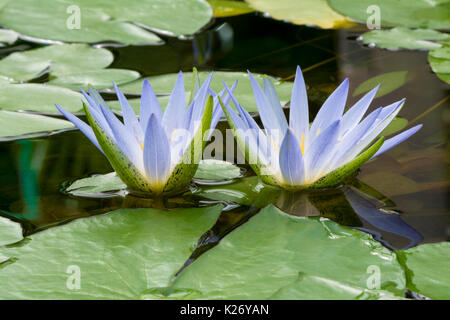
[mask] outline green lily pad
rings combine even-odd
[[[102,69],[98,70],[86,71],[78,73],[73,73],[57,77],[47,82],[51,85],[60,86],[77,90],[82,89],[87,89],[89,85],[90,85],[96,88],[107,88],[112,87],[112,81],[114,81],[117,85],[135,80],[140,77],[140,74],[136,71],[120,69]]]
[[[233,179],[241,177],[241,172],[240,168],[229,162],[219,160],[211,159],[205,159],[200,161],[199,166],[196,172],[194,177],[197,179],[215,180],[228,179]]]
[[[19,241],[23,239],[22,230],[20,224],[3,217],[0,216],[0,246],[2,246],[14,243]]]
[[[66,129],[75,127],[70,122],[63,120],[40,115],[6,111],[4,110],[0,110],[0,138],[3,140],[9,140],[19,138],[23,135],[34,135],[42,133],[47,133],[51,131]]]
[[[214,17],[226,17],[240,15],[250,13],[255,10],[248,6],[245,2],[230,0],[207,0],[213,9],[213,13]]]
[[[111,64],[114,58],[111,52],[105,49],[100,49],[91,47],[85,44],[68,44],[64,45],[53,45],[36,49],[13,53],[0,61],[0,75],[10,78],[14,81],[18,82],[30,80],[40,75],[48,68],[50,75],[54,77],[74,73],[79,73],[104,68]]]
[[[431,50],[428,55],[428,60],[430,65],[432,69],[437,75],[440,79],[450,84],[450,44],[447,42],[442,42],[442,47],[437,49]]]
[[[270,205],[223,239],[218,245],[206,252],[180,273],[171,287],[174,291],[182,289],[194,292],[186,298],[201,299],[265,299],[276,298],[280,291],[289,288],[289,299],[330,298],[358,298],[365,289],[373,289],[387,291],[402,298],[405,287],[404,271],[398,262],[394,253],[383,247],[368,235],[358,231],[344,228],[327,219],[315,219],[290,216]],[[309,290],[301,290],[302,278],[305,274],[309,278],[329,279],[327,284],[333,288],[322,293],[322,286],[307,285]],[[352,296],[343,295],[342,286],[357,288]],[[379,287],[374,279],[372,270],[379,271],[380,278]],[[286,292],[280,297],[287,298]]]
[[[160,38],[140,26],[141,25],[175,35],[191,35],[208,23],[212,16],[212,10],[206,1],[200,0],[116,0],[113,5],[107,0],[90,1],[86,0],[17,0],[8,2],[0,11],[0,23],[26,36],[41,39],[69,42],[86,42],[91,43],[105,41],[113,41],[128,44],[160,43]],[[79,21],[79,28],[76,23],[77,7],[80,12]],[[173,17],[176,11],[176,18]]]
[[[252,86],[248,74],[243,72],[237,72],[215,71],[210,87],[214,92],[219,92],[224,88],[222,80],[226,82],[230,88],[236,79],[238,83],[234,94],[239,103],[250,112],[257,112],[257,108],[254,100]],[[147,78],[157,94],[162,94],[169,95],[172,91],[178,74],[174,73],[149,77]],[[290,100],[292,87],[293,83],[280,81],[271,78],[277,91],[278,96],[282,104],[286,103]],[[143,78],[124,85],[120,86],[121,90],[128,93],[141,94]],[[192,72],[183,73],[186,91],[192,87]],[[210,72],[203,72],[198,72],[200,81],[204,81]],[[264,75],[260,74],[252,74],[262,85]],[[191,91],[187,91],[186,96],[189,97]]]
[[[11,44],[15,42],[18,38],[18,34],[15,32],[11,30],[5,29],[0,29],[0,43],[7,44]]]
[[[296,281],[278,290],[270,299],[281,300],[290,300],[295,299],[292,297],[301,297],[302,299],[313,300],[396,300],[402,300],[403,298],[385,290],[371,290],[354,286],[350,286],[342,282],[336,281],[332,279],[308,275],[300,273]]]
[[[376,97],[381,97],[390,93],[394,91],[399,88],[405,84],[408,71],[395,71],[381,74],[371,78],[365,81],[358,86],[353,92],[353,96],[357,96],[361,94],[365,93],[371,90],[379,84],[381,84],[379,89],[377,92]]]
[[[324,28],[334,28],[343,27],[349,25],[350,21],[330,8],[326,0],[308,0],[304,1],[288,0],[279,0],[275,1],[267,0],[246,0],[252,8],[265,13],[276,19],[288,21],[300,25],[315,25]]]
[[[448,15],[450,3],[446,0],[437,0],[433,1],[423,0],[398,0],[394,1],[388,0],[362,0],[358,1],[348,0],[328,0],[330,7],[339,13],[361,23],[365,24],[367,20],[374,13],[368,13],[368,8],[372,6],[378,6],[380,15],[380,22],[382,26],[403,26],[413,28],[446,29],[450,29],[450,20]]]
[[[86,178],[80,179],[75,181],[66,188],[65,191],[71,194],[79,196],[94,196],[100,193],[110,193],[116,191],[126,190],[127,186],[114,171],[110,173],[101,175],[96,175]],[[217,160],[211,160],[201,160],[194,176],[194,178],[200,181],[203,180],[209,180],[226,179],[228,180],[237,178],[241,176],[240,168],[228,162]]]
[[[77,220],[62,226],[52,228],[29,236],[30,241],[23,246],[11,248],[1,248],[0,253],[16,260],[0,269],[0,298],[5,299],[137,299],[143,291],[153,288],[167,287],[176,273],[189,257],[203,233],[212,227],[221,212],[221,206],[173,210],[143,209],[123,209],[106,214]],[[76,277],[80,275],[78,288]]]
[[[66,44],[64,45],[53,45],[32,50],[13,53],[0,61],[0,77],[11,83],[28,81],[40,76],[44,73],[49,73],[50,77],[49,84],[74,89],[85,89],[89,84],[97,88],[107,88],[112,87],[112,80],[119,84],[126,83],[136,79],[140,76],[138,72],[130,70],[116,69],[103,69],[111,64],[114,58],[111,52],[105,49],[91,47],[85,44]]]
[[[412,29],[401,27],[397,27],[389,30],[376,30],[370,31],[361,35],[364,44],[374,44],[380,48],[395,49],[401,48],[408,49],[422,49],[427,50],[439,48],[443,45],[429,40],[444,40],[449,38],[448,34],[439,32],[439,31],[428,29]]]
[[[397,253],[407,268],[408,288],[413,291],[432,299],[439,299],[446,300],[450,299],[450,277],[448,272],[450,269],[450,261],[448,258],[450,254],[450,242],[444,242],[440,243],[426,244],[399,252]]]
[[[276,201],[280,195],[281,189],[262,183],[257,176],[253,176],[240,179],[230,184],[210,185],[202,185],[193,193],[209,200],[232,202],[242,205],[252,206],[256,208],[261,208],[267,206],[267,205]]]
[[[82,98],[81,94],[65,88],[41,84],[5,84],[0,87],[0,109],[14,111],[22,110],[27,111],[31,111],[48,114],[60,114],[55,107],[56,103],[70,112],[80,112],[82,108],[81,102]]]

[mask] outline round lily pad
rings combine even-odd
[[[378,8],[381,26],[404,26],[414,28],[445,29],[450,29],[450,19],[448,19],[448,14],[450,7],[448,0],[436,0],[432,1],[424,0],[361,0],[357,1],[351,0],[327,0],[332,9],[343,15],[361,23],[365,24],[368,19],[374,14],[375,10],[368,12],[368,8]]]
[[[94,70],[68,74],[59,76],[47,82],[51,85],[60,86],[76,90],[83,89],[87,89],[89,85],[98,88],[108,88],[113,86],[112,81],[119,85],[125,83],[132,81],[140,77],[140,74],[136,71],[120,69],[100,69],[98,70]]]
[[[313,25],[325,28],[336,28],[346,26],[351,24],[350,21],[340,14],[330,8],[326,0],[308,0],[304,1],[288,0],[279,0],[275,1],[267,0],[246,0],[251,7],[268,15],[276,19],[290,22],[301,25]]]
[[[189,35],[194,33],[208,22],[212,15],[212,9],[205,0],[116,0],[112,6],[109,0],[92,1],[88,0],[15,0],[7,3],[0,11],[0,23],[15,31],[32,38],[68,42],[93,42],[111,41],[128,44],[159,43],[161,38],[139,26],[143,26],[175,35]]]
[[[428,55],[428,60],[430,65],[432,69],[437,75],[440,79],[450,84],[450,44],[447,42],[442,42],[442,47],[437,49],[431,50]]]
[[[402,48],[407,49],[422,49],[426,50],[439,48],[443,45],[432,41],[444,40],[449,38],[448,34],[429,29],[412,29],[401,27],[397,27],[389,30],[376,30],[370,31],[361,35],[364,44],[372,45],[373,44],[381,48],[394,49]]]
[[[395,71],[378,75],[367,80],[360,84],[353,92],[353,96],[357,96],[361,94],[365,93],[371,90],[379,84],[380,84],[380,88],[377,92],[376,97],[381,97],[390,93],[401,87],[406,82],[406,78],[408,71]]]
[[[47,114],[59,114],[54,104],[57,104],[71,112],[78,112],[82,110],[82,95],[69,89],[53,86],[41,84],[6,84],[1,86],[0,87],[0,109],[13,111],[17,111],[21,110],[26,111],[32,111]]]
[[[23,113],[0,110],[0,140],[8,140],[20,138],[23,135],[34,135],[42,133],[47,133],[52,131],[66,129],[75,127],[70,122],[63,120],[40,115]]]

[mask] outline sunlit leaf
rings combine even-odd
[[[360,84],[353,92],[353,96],[357,96],[364,93],[368,92],[379,84],[380,84],[380,88],[377,92],[376,97],[381,97],[390,93],[401,87],[401,86],[405,84],[408,71],[395,71],[378,75],[367,80]]]
[[[410,29],[402,27],[397,27],[389,30],[375,30],[367,32],[361,35],[364,44],[374,44],[381,48],[396,49],[400,48],[409,49],[433,49],[440,48],[442,45],[431,40],[444,40],[449,38],[448,34],[439,32],[439,31],[428,29]]]
[[[16,111],[20,110],[31,111],[48,114],[60,114],[55,107],[55,103],[72,112],[78,112],[82,110],[82,106],[81,102],[82,96],[80,93],[64,88],[41,84],[33,84],[13,84],[0,86],[0,109],[7,110]]]
[[[0,29],[0,43],[8,44],[12,44],[13,43],[17,40],[18,36],[19,35],[15,32],[11,30],[5,29]]]
[[[446,0],[437,0],[433,1],[423,0],[361,0],[357,1],[349,0],[328,0],[329,6],[341,14],[361,23],[366,24],[367,21],[374,23],[377,13],[382,26],[404,26],[413,28],[450,29],[450,21],[448,14],[450,3]]]
[[[199,166],[196,173],[194,177],[197,179],[218,180],[225,179],[233,179],[237,178],[241,176],[241,172],[240,168],[229,162],[219,160],[211,159],[200,160]]]
[[[98,88],[108,88],[113,86],[112,81],[119,85],[120,84],[132,81],[140,77],[139,73],[135,71],[122,69],[100,69],[98,70],[86,71],[78,73],[73,73],[57,77],[49,81],[48,84],[70,88],[76,90],[83,89],[87,89],[89,85]]]
[[[19,223],[15,222],[12,221],[6,218],[0,216],[0,246],[2,246],[17,242],[23,239],[22,233],[22,229]]]
[[[40,115],[23,113],[0,110],[0,138],[12,139],[24,135],[43,133],[58,130],[66,129],[75,127],[70,122],[63,120]]]
[[[29,236],[30,241],[23,246],[10,248],[0,248],[0,254],[16,260],[0,269],[0,298],[5,299],[138,299],[143,291],[154,288],[167,287],[175,273],[181,268],[192,252],[202,234],[212,227],[221,212],[220,205],[215,207],[172,210],[144,209],[123,209],[103,215],[77,220],[65,225],[49,229]],[[75,277],[78,270],[81,274],[79,290],[73,290],[76,283]]]
[[[325,28],[335,28],[347,26],[351,24],[349,20],[332,9],[329,6],[326,0],[308,0],[304,1],[288,0],[279,0],[275,1],[269,0],[246,0],[252,8],[267,14],[275,19],[289,21],[289,22],[301,25],[313,25]]]
[[[233,16],[250,13],[254,11],[253,9],[248,6],[245,2],[229,0],[207,0],[210,5],[211,5],[213,9],[213,13],[215,17],[224,17]]]
[[[432,69],[437,75],[441,79],[446,82],[450,84],[450,44],[447,42],[442,42],[442,47],[437,49],[431,50],[428,55],[428,60],[430,65]]]
[[[327,219],[314,219],[287,215],[270,205],[227,236],[215,247],[205,253],[180,273],[171,289],[174,290],[182,288],[192,290],[193,294],[186,298],[211,299],[260,299],[283,298],[293,299],[324,298],[365,298],[364,291],[372,286],[370,278],[374,271],[379,271],[381,275],[379,289],[389,291],[393,295],[403,296],[405,284],[404,273],[396,258],[395,254],[382,246],[368,235],[355,230],[344,228]],[[322,293],[323,286],[314,286],[309,283],[305,285],[311,290],[302,290],[302,279],[306,274],[306,278],[323,279],[331,288]],[[291,295],[279,293],[288,288]]]
[[[406,250],[397,252],[402,262],[406,265],[407,269],[408,284],[407,285],[410,290],[418,293],[432,299],[439,299],[446,300],[450,299],[450,278],[448,272],[450,269],[450,259],[448,259],[450,252],[450,243],[445,242],[440,243],[426,244]]]
[[[112,41],[129,44],[139,44],[160,42],[160,38],[138,25],[142,25],[174,35],[187,35],[192,34],[205,25],[210,19],[212,15],[212,9],[206,1],[200,0],[116,0],[112,6],[109,0],[92,1],[88,0],[17,0],[8,2],[0,11],[0,23],[5,26],[24,35],[38,39],[51,40],[67,42],[91,42]],[[176,11],[176,18],[173,17]]]

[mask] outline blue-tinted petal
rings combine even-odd
[[[140,107],[140,124],[143,131],[145,134],[146,126],[151,114],[154,113],[157,118],[161,121],[163,115],[161,109],[159,102],[155,93],[151,85],[147,79],[144,79],[142,89]]]
[[[273,85],[270,79],[266,77],[263,81],[263,90],[273,109],[276,117],[281,129],[285,131],[288,126],[288,124],[285,116],[279,99],[274,86]]]
[[[335,151],[336,150],[340,127],[340,120],[337,120],[324,130],[313,140],[305,151],[305,162],[307,178],[310,183],[322,176],[327,172],[326,167],[331,161]]]
[[[82,121],[77,117],[63,108],[57,105],[55,105],[56,107],[64,117],[65,117],[77,127],[94,145],[103,153],[103,152],[92,129],[89,125]]]
[[[141,147],[135,137],[122,123],[107,107],[100,106],[103,114],[110,127],[115,140],[117,146],[128,158],[136,167],[136,168],[142,172],[144,172],[143,162],[142,157],[142,151]]]
[[[393,112],[392,112],[382,120],[378,121],[379,117],[375,123],[369,130],[352,150],[348,152],[343,161],[343,164],[351,160],[355,157],[371,143],[389,124],[395,117],[400,111],[404,104],[404,99],[397,103],[396,107]],[[381,112],[383,112],[384,107]]]
[[[344,115],[342,119],[341,130],[342,135],[351,130],[359,123],[373,100],[379,87],[379,85],[367,93],[350,108]]]
[[[336,121],[341,119],[345,106],[348,93],[349,82],[346,78],[333,93],[329,96],[320,109],[313,122],[310,129],[309,138],[310,144],[314,138],[322,131],[328,127]]]
[[[151,184],[154,188],[154,191],[159,192],[163,190],[164,186],[168,179],[171,161],[171,156],[168,138],[165,132],[156,116],[152,114],[149,121],[145,135],[143,156],[146,175]]]
[[[290,185],[303,185],[305,181],[305,173],[304,162],[302,154],[298,140],[296,136],[288,129],[282,142],[280,147],[279,164],[281,172],[284,182]]]
[[[404,141],[410,137],[422,128],[422,124],[420,124],[416,126],[404,131],[401,133],[391,138],[386,140],[381,147],[375,154],[372,158],[376,157],[387,151],[392,148]]]
[[[307,139],[307,134],[309,127],[309,118],[308,101],[306,87],[303,76],[301,70],[299,66],[297,66],[296,74],[291,96],[290,107],[289,123],[290,127],[299,140],[303,139],[302,138],[303,134],[305,134],[304,139]]]
[[[213,73],[210,73],[208,77],[204,82],[198,91],[193,100],[194,104],[192,114],[192,122],[190,127],[193,133],[197,131],[197,126],[194,128],[193,126],[197,124],[201,121],[206,102],[206,99],[208,95],[209,86],[213,75]]]
[[[163,116],[161,125],[165,128],[167,136],[170,140],[174,128],[180,128],[182,120],[186,111],[185,96],[185,92],[184,85],[183,76],[182,72],[179,72],[174,88],[170,96],[168,104]]]
[[[125,126],[131,133],[135,136],[139,143],[143,143],[143,132],[135,113],[131,106],[129,105],[128,101],[124,95],[113,81],[113,85],[116,92],[117,97],[122,109],[122,113]]]
[[[278,106],[273,107],[258,83],[254,78],[250,72],[248,72],[251,82],[253,90],[255,101],[258,108],[262,123],[270,135],[272,130],[280,130],[283,132],[285,132],[287,128],[287,124],[279,123],[278,118],[274,109]],[[279,142],[281,143],[281,139]]]

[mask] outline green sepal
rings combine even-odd
[[[373,145],[363,152],[357,157],[351,161],[344,165],[334,170],[307,187],[307,189],[314,189],[329,188],[339,186],[344,180],[348,178],[353,174],[366,162],[379,150],[385,141],[385,137],[380,137]]]
[[[219,96],[219,101],[222,108],[227,119],[229,125],[233,132],[237,144],[243,153],[247,162],[253,170],[263,182],[270,185],[279,186],[279,184],[277,180],[274,176],[270,175],[262,175],[261,172],[265,169],[263,164],[260,163],[259,159],[250,149],[243,138],[238,134],[237,129],[230,116],[228,110],[224,105],[220,97]],[[251,163],[250,159],[256,159],[258,163]]]
[[[85,103],[82,104],[87,118],[102,149],[106,157],[117,174],[130,190],[135,191],[139,191],[149,193],[153,193],[148,183],[145,178],[134,165],[118,147],[111,138],[106,133],[95,120]]]
[[[175,167],[164,188],[163,193],[170,195],[183,190],[191,181],[198,167],[199,162],[201,159],[204,148],[206,144],[206,141],[203,136],[205,132],[210,129],[212,119],[213,103],[213,97],[209,94],[205,107],[200,127],[198,128],[190,145],[181,158],[180,163]]]

